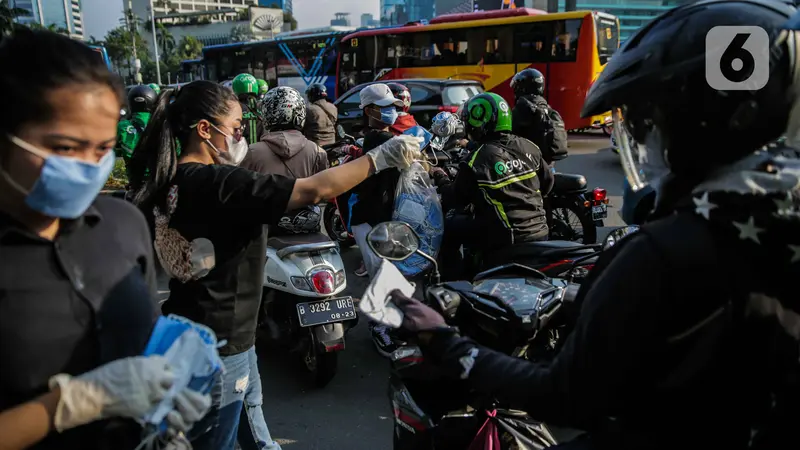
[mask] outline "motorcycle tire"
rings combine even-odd
[[[591,216],[591,210],[589,210],[581,204],[565,199],[560,199],[552,204],[552,210],[548,212],[549,218],[548,222],[552,224],[553,216],[553,211],[560,209],[572,212],[579,220],[583,230],[582,243],[586,245],[597,243],[597,228]],[[559,236],[553,237],[552,235],[550,239],[563,240],[569,240]]]
[[[342,237],[341,232],[337,233],[337,228],[344,228],[335,226],[336,221],[342,222],[335,204],[329,203],[325,205],[323,212],[323,221],[326,233],[330,237],[338,243],[341,249],[346,249],[355,245],[355,240],[349,232],[346,238]]]
[[[303,362],[312,379],[316,387],[322,388],[328,385],[336,374],[339,366],[339,353],[335,352],[325,352],[314,337],[312,331],[312,336],[309,338],[308,347],[304,353],[303,358]]]

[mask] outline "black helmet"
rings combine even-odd
[[[543,95],[544,91],[544,75],[539,71],[532,68],[528,68],[521,71],[514,76],[510,84],[516,98],[526,95]]]
[[[325,85],[318,83],[310,84],[305,92],[305,93],[310,103],[316,102],[316,101],[327,97],[327,89]]]
[[[128,94],[128,102],[130,110],[133,113],[151,112],[155,106],[157,101],[158,95],[152,88],[146,85],[138,85],[131,89]]]
[[[714,168],[738,160],[779,137],[786,128],[789,112],[793,102],[791,73],[795,68],[795,34],[791,33],[786,40],[777,40],[785,21],[795,13],[795,8],[787,3],[771,0],[708,0],[676,8],[656,18],[629,38],[610,60],[587,94],[581,115],[587,117],[599,115],[611,110],[614,117],[618,144],[629,141],[622,128],[627,128],[637,145],[633,151],[621,153],[626,174],[634,190],[668,171],[687,180],[699,181]],[[732,63],[737,59],[730,54],[737,39],[733,34],[724,39],[709,32],[719,26],[742,26],[759,27],[766,32],[770,48],[754,52],[743,47],[749,37],[755,46],[761,38],[748,35],[738,49],[746,55],[769,58],[769,64],[759,69],[751,65],[744,79]],[[707,75],[706,58],[716,58],[718,70]],[[765,69],[769,79],[760,78],[766,84],[754,91],[755,75],[762,76]],[[660,161],[663,168],[648,174],[643,164],[656,167]],[[739,87],[714,89],[726,83],[742,83]],[[707,39],[725,41],[707,49]]]

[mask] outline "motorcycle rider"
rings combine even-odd
[[[516,74],[512,79],[511,84],[516,100],[512,114],[513,118],[512,129],[514,134],[529,140],[538,146],[546,162],[551,166],[554,161],[566,158],[567,154],[567,135],[563,120],[557,111],[551,107],[543,96],[545,81],[543,74],[538,70],[531,68],[527,68]]]
[[[476,251],[498,250],[516,243],[547,240],[548,230],[542,199],[552,188],[553,178],[550,168],[537,147],[529,141],[511,133],[512,113],[504,99],[495,93],[484,93],[471,98],[464,106],[461,119],[468,137],[478,145],[461,164],[458,174],[452,183],[438,181],[444,211],[459,210],[470,204],[474,205],[475,215],[458,214],[446,218],[444,240],[441,250],[442,270],[444,279],[456,279],[462,274],[460,246],[464,245]]]
[[[366,236],[373,226],[392,219],[395,191],[400,175],[399,170],[387,170],[362,183],[351,192],[357,197],[353,200],[350,217],[352,232],[362,254],[363,261],[362,266],[356,272],[356,276],[374,275],[380,260],[369,248],[366,241]],[[365,134],[362,149],[367,154],[394,136],[389,130],[398,118],[397,108],[403,107],[402,101],[395,98],[387,84],[377,83],[363,88],[360,93],[360,106],[367,120],[368,130]],[[396,348],[396,344],[384,326],[370,322],[370,329],[376,349],[381,355],[389,357]]]
[[[269,86],[267,81],[263,79],[257,79],[258,89],[258,100],[259,102],[263,101],[264,97],[268,91],[269,90]]]
[[[125,163],[127,172],[129,172],[129,165],[134,151],[140,139],[146,128],[151,116],[151,113],[157,101],[158,93],[147,85],[139,85],[132,88],[128,94],[128,103],[131,114],[131,118],[119,122],[117,129],[117,142],[115,148],[115,152],[118,157],[122,157]]]
[[[797,74],[797,31],[781,32],[781,25],[796,11],[793,6],[771,0],[711,0],[680,6],[656,18],[619,48],[589,91],[581,114],[586,117],[612,110],[616,128],[623,121],[648,158],[634,160],[625,132],[618,133],[624,170],[633,187],[654,186],[658,193],[655,209],[647,223],[602,254],[577,296],[581,309],[576,325],[551,364],[537,364],[496,353],[444,329],[442,317],[416,300],[396,299],[407,318],[404,327],[420,334],[427,360],[438,361],[443,369],[503,402],[513,402],[537,419],[590,432],[580,448],[637,449],[711,448],[740,449],[790,448],[797,445],[793,426],[798,420],[798,305],[795,282],[800,273],[800,162],[757,150],[789,128],[790,145],[800,123]],[[746,26],[763,28],[770,41],[768,81],[759,89],[717,91],[706,82],[706,60],[719,64],[727,43],[707,53],[706,36],[715,26]]]
[[[390,126],[390,131],[395,135],[403,134],[405,131],[418,125],[418,124],[413,115],[410,114],[411,100],[411,95],[409,90],[405,85],[398,83],[387,83],[387,84],[395,98],[401,101],[403,105],[398,110],[398,116],[396,122]]]
[[[307,109],[303,133],[308,139],[321,146],[331,144],[336,141],[335,127],[338,117],[338,111],[336,106],[327,99],[327,87],[323,84],[315,83],[308,86],[306,93],[309,103]]]
[[[264,118],[264,125],[268,133],[264,133],[259,141],[250,145],[249,150],[240,167],[264,174],[276,174],[294,178],[307,178],[328,168],[327,154],[313,142],[307,139],[302,132],[307,119],[307,111],[304,100],[300,93],[291,87],[281,86],[267,92],[262,105],[262,114]]]
[[[241,105],[243,113],[243,135],[249,145],[258,142],[263,131],[262,122],[259,113],[257,98],[259,91],[259,87],[256,79],[252,74],[244,73],[236,76],[232,83],[232,88],[238,99]]]

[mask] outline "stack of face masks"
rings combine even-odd
[[[175,376],[174,384],[165,398],[152,410],[141,419],[145,426],[157,430],[144,440],[155,443],[158,437],[167,431],[166,416],[174,407],[174,400],[178,394],[187,388],[205,394],[210,393],[215,377],[223,371],[223,365],[217,350],[224,342],[218,344],[214,333],[208,328],[180,316],[172,315],[166,317],[159,317],[143,356],[160,355],[167,359]],[[148,445],[144,448],[150,448],[154,445]]]

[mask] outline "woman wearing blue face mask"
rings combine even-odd
[[[153,295],[155,288],[154,265],[149,235],[144,217],[132,204],[108,197],[97,197],[114,165],[114,147],[123,86],[87,46],[56,33],[26,30],[0,41],[0,85],[7,107],[0,110],[0,320],[0,448],[7,449],[132,449],[139,444],[142,429],[132,419],[141,418],[161,401],[173,383],[173,376],[163,357],[141,357],[159,311]],[[174,411],[167,420],[178,431],[185,431],[206,412],[211,398],[187,392],[180,394]]]

